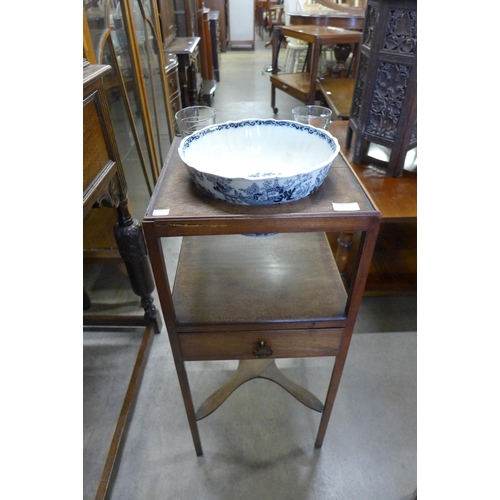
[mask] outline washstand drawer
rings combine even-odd
[[[315,329],[271,331],[215,332],[201,333],[197,332],[187,333],[178,334],[183,359],[187,361],[206,360],[275,358],[315,357],[320,356],[336,356],[339,350],[343,328],[333,329]]]
[[[180,84],[178,74],[178,67],[176,64],[174,67],[167,69],[166,74],[166,79],[169,91],[170,96],[180,91]]]

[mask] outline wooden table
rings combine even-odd
[[[249,206],[233,204],[211,198],[196,188],[178,154],[179,139],[175,138],[143,221],[147,244],[196,454],[203,455],[197,421],[209,415],[243,382],[259,377],[275,381],[308,407],[322,413],[315,445],[321,448],[337,391],[361,300],[380,221],[380,215],[342,155],[338,156],[322,186],[312,195],[294,202],[269,206]],[[323,401],[282,374],[274,361],[279,358],[304,358],[312,356],[337,356],[328,391]],[[192,360],[240,360],[239,367],[226,383],[195,410],[185,364]],[[183,236],[173,292],[170,285],[174,278],[167,273],[161,238]],[[360,235],[349,251],[355,254],[351,263],[345,262],[344,241],[352,241],[352,235]],[[340,242],[336,255],[332,253],[328,235],[339,232]],[[348,277],[343,275],[347,265],[354,270]],[[355,203],[340,206],[332,204]]]
[[[304,102],[304,104],[314,104],[316,93],[317,75],[322,45],[349,44],[355,44],[354,60],[356,58],[357,48],[361,38],[361,32],[326,26],[317,26],[303,25],[299,26],[276,27],[273,33],[272,69],[271,80],[271,106],[275,114],[279,112],[276,106],[276,89],[281,90]],[[307,72],[288,74],[278,73],[278,58],[282,37],[292,37],[309,43],[307,61]]]
[[[364,24],[365,8],[349,8],[345,11],[323,7],[320,9],[311,5],[305,10],[290,14],[290,25],[305,25],[328,26],[349,29],[359,31],[363,30]],[[339,64],[335,72],[343,74],[345,70],[344,66],[351,52],[351,48],[350,44],[339,44],[334,47],[335,56]],[[350,115],[345,115],[341,118],[345,118]]]
[[[381,212],[381,224],[364,295],[385,295],[416,294],[417,290],[417,172],[404,171],[403,177],[395,178],[386,175],[386,165],[374,161],[361,164],[353,162],[353,156],[354,152],[346,148],[347,121],[332,121],[329,127],[330,133],[339,140],[341,151],[360,180],[369,195]]]
[[[364,24],[364,9],[362,12],[354,13],[339,11],[332,9],[327,9],[323,10],[306,10],[290,13],[290,25],[306,25],[329,26],[362,31]]]
[[[354,78],[320,78],[318,81],[318,86],[328,107],[332,110],[333,114],[335,120],[345,120],[349,118],[352,101],[355,82]]]

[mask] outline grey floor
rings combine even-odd
[[[317,499],[360,500],[410,500],[417,486],[417,299],[413,296],[364,298],[337,398],[323,446],[320,450],[313,448],[320,415],[303,406],[277,385],[265,380],[253,380],[243,385],[214,413],[198,423],[205,455],[198,458],[195,454],[185,414],[166,331],[155,336],[111,495],[112,500],[200,499],[259,500]],[[138,332],[121,331],[110,334],[84,332],[83,499],[94,498],[98,479],[138,345]],[[270,63],[271,52],[258,37],[256,51],[234,51],[221,54],[221,78],[214,99],[218,123],[236,118],[271,118],[269,75],[262,70]],[[84,266],[84,284],[91,295],[94,313],[142,313],[138,299],[130,290],[127,277],[115,266]],[[320,398],[325,394],[334,358],[312,358],[304,360],[278,360],[278,365],[288,377],[305,386]],[[228,378],[235,366],[234,362],[197,362],[187,364],[195,407]],[[281,92],[277,93],[278,118],[291,119],[291,109],[300,102]],[[169,270],[174,273],[179,239],[166,243]],[[134,194],[134,184],[128,180],[136,214],[142,215],[148,200]]]

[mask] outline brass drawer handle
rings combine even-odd
[[[258,358],[263,358],[271,356],[273,352],[271,348],[267,346],[265,341],[261,341],[260,340],[258,348],[253,351],[254,356]]]

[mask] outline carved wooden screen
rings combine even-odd
[[[417,0],[369,0],[366,11],[364,28],[352,105],[350,115],[350,128],[357,133],[354,156],[354,162],[361,163],[366,150],[366,144],[372,142],[390,148],[391,154],[387,171],[388,175],[398,177],[402,175],[406,153],[417,146]]]

